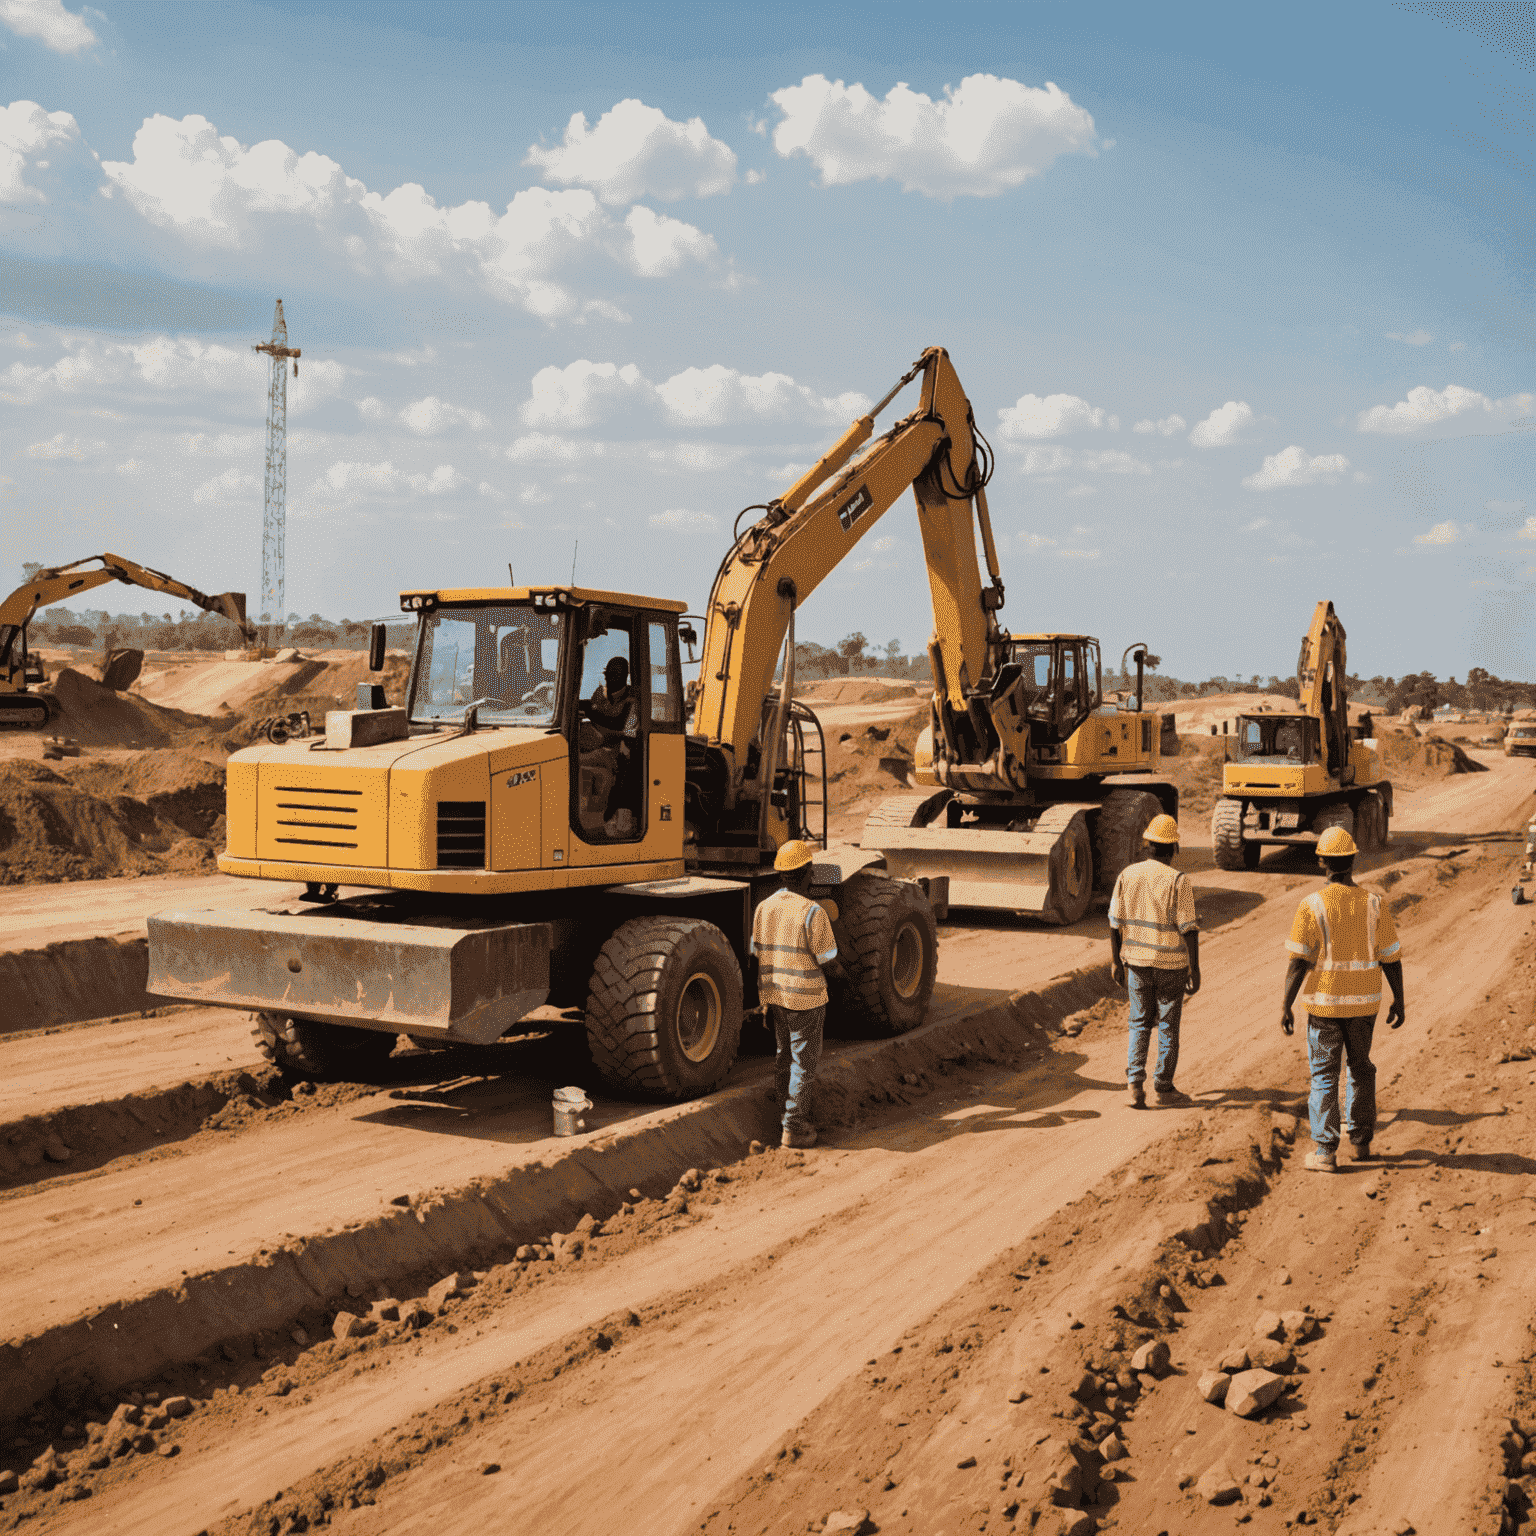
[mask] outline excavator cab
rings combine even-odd
[[[1084,636],[1032,636],[1012,639],[1009,661],[1001,671],[1017,666],[1022,677],[1022,692],[1033,745],[1059,745],[1071,737],[1102,701],[1099,642]]]

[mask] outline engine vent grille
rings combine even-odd
[[[437,866],[441,868],[483,868],[485,864],[485,844],[486,810],[484,801],[470,802],[439,801],[437,807]]]
[[[275,838],[276,843],[326,848],[356,849],[360,791],[330,789],[320,790],[280,785],[277,789],[278,799],[276,824],[281,830]]]

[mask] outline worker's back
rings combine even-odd
[[[1333,880],[1302,900],[1286,948],[1313,967],[1300,1001],[1310,1014],[1321,1017],[1355,1017],[1375,1013],[1381,1000],[1381,965],[1402,958],[1392,916],[1379,893]]]
[[[1189,962],[1183,934],[1196,926],[1194,899],[1186,876],[1158,858],[1149,858],[1127,866],[1116,881],[1109,907],[1109,924],[1122,931],[1122,959],[1126,965],[1164,969],[1185,969]]]

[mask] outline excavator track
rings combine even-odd
[[[50,711],[46,700],[36,696],[6,697],[0,696],[0,731],[16,731],[41,729],[46,727],[50,719]]]

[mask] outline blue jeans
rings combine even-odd
[[[802,1010],[769,1005],[768,1010],[774,1026],[777,1046],[775,1081],[776,1093],[784,1102],[782,1125],[785,1130],[801,1132],[810,1127],[810,1095],[822,1050],[826,1005]]]
[[[1152,1032],[1157,1030],[1159,1045],[1153,1087],[1164,1091],[1172,1089],[1179,1056],[1179,1032],[1188,970],[1132,966],[1126,968],[1130,1003],[1127,1082],[1133,1085],[1144,1082]]]
[[[1335,1151],[1340,1137],[1339,1097],[1341,1068],[1347,1064],[1349,1081],[1345,1112],[1345,1132],[1353,1142],[1368,1142],[1374,1134],[1376,1117],[1375,1090],[1376,1069],[1370,1057],[1375,1015],[1327,1019],[1308,1015],[1308,1050],[1311,1084],[1309,1106],[1311,1136],[1319,1150]]]

